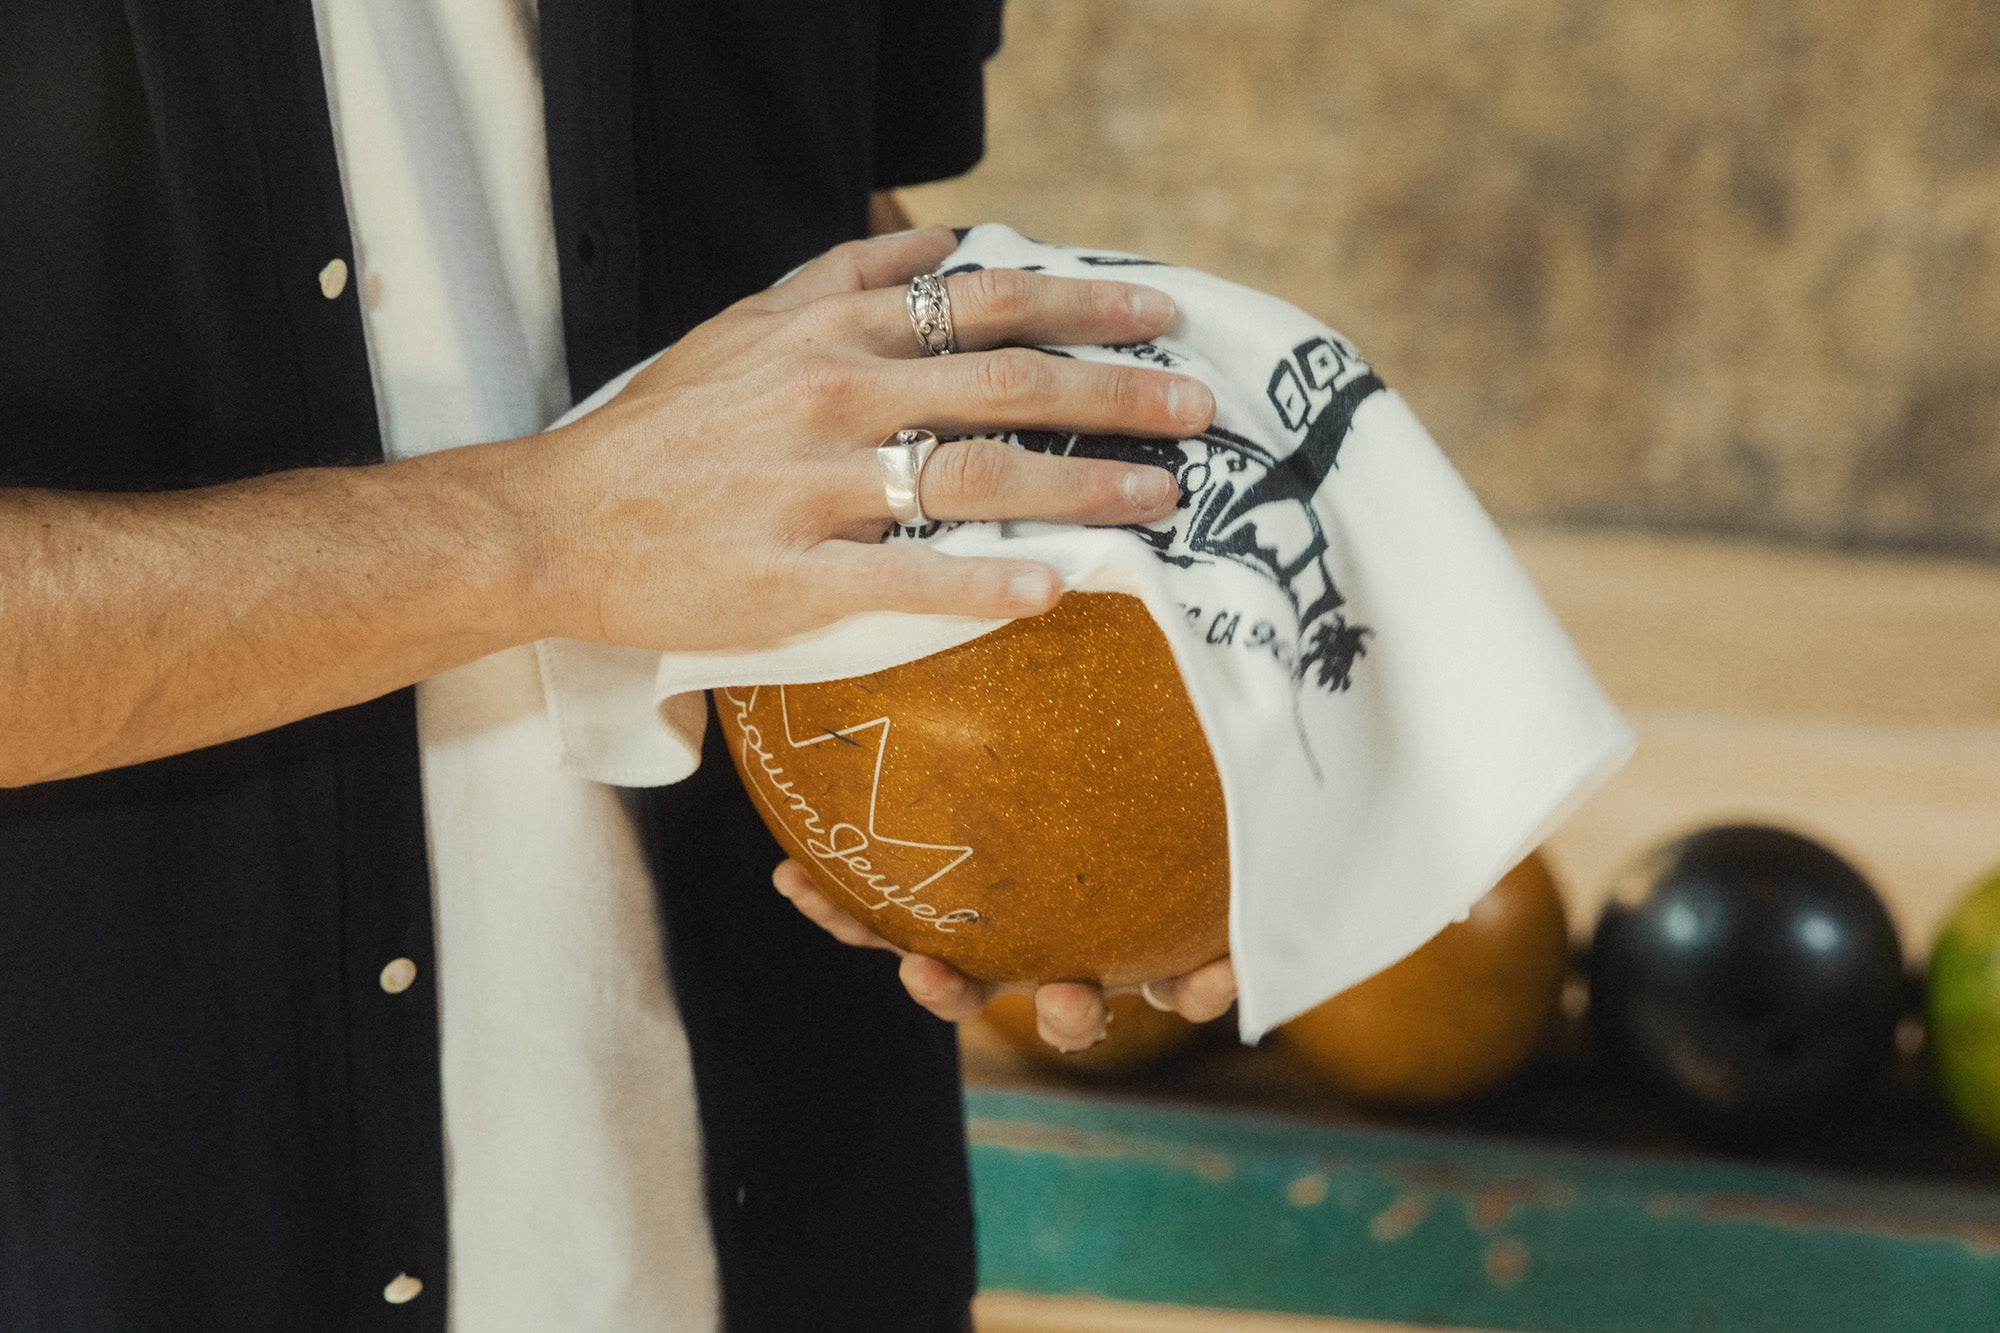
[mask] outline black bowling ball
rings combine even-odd
[[[1724,1146],[1748,1146],[1825,1119],[1874,1087],[1892,1051],[1903,992],[1902,956],[1893,923],[1868,882],[1839,856],[1807,838],[1776,828],[1743,825],[1710,828],[1669,843],[1637,863],[1620,882],[1597,927],[1590,958],[1590,1024],[1598,1049],[1658,1091],[1692,1132]]]

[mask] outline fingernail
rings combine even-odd
[[[1176,316],[1177,307],[1171,298],[1159,290],[1145,287],[1134,287],[1129,294],[1129,304],[1132,315],[1142,324],[1163,327],[1171,323]]]
[[[1044,1031],[1040,1034],[1045,1042],[1059,1053],[1065,1055],[1075,1055],[1094,1049],[1108,1039],[1108,1031],[1100,1029],[1094,1037],[1080,1044],[1068,1044],[1069,1038],[1055,1039],[1054,1035]]]
[[[1070,992],[1042,1001],[1052,1016],[1067,1024],[1071,1024],[1090,1013],[1092,1006],[1089,1000]]]
[[[1171,475],[1161,468],[1145,466],[1128,470],[1120,481],[1127,501],[1137,511],[1151,511],[1166,503],[1177,487]]]
[[[1055,593],[1054,579],[1051,573],[1044,571],[1029,571],[1015,575],[1010,582],[1009,589],[1014,598],[1021,603],[1035,605],[1045,604]]]
[[[1189,426],[1200,426],[1210,418],[1214,405],[1213,396],[1205,385],[1191,379],[1180,379],[1170,387],[1167,401],[1168,409],[1175,419]]]

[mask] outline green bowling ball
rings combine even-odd
[[[1990,1140],[2000,1144],[2000,872],[1996,872],[1967,895],[1944,928],[1931,956],[1926,991],[1930,1044],[1946,1097],[1966,1124]]]

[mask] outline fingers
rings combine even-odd
[[[993,268],[948,276],[944,282],[951,306],[953,328],[960,351],[975,351],[1020,344],[1080,345],[1129,343],[1148,340],[1168,330],[1178,314],[1171,298],[1156,289],[1123,282],[1053,277],[1017,269]],[[829,297],[826,318],[853,330],[870,350],[884,357],[916,358],[925,354],[910,324],[905,301],[906,275],[896,286]]]
[[[925,516],[944,520],[1025,519],[1107,525],[1153,522],[1173,514],[1181,495],[1173,476],[1163,468],[1107,460],[1051,456],[991,439],[942,442],[929,456],[918,479]],[[842,503],[842,515],[851,521],[880,523],[890,515],[883,482],[871,450],[840,470],[847,483]]]
[[[898,611],[913,614],[948,615],[986,619],[1015,619],[1039,614],[1054,607],[1062,592],[1060,579],[1051,568],[1032,561],[950,556],[911,542],[880,545],[834,540],[821,542],[800,557],[799,584],[819,597],[816,611],[828,621],[868,611]]]
[[[899,977],[914,1001],[943,1020],[956,1023],[975,1017],[1002,988],[967,977],[939,960],[905,952],[888,943],[825,898],[800,864],[786,859],[773,872],[773,885],[804,915],[843,944],[887,950],[902,956]],[[1035,992],[1038,1035],[1053,1048],[1067,1053],[1088,1049],[1106,1039],[1111,1015],[1101,990],[1093,985],[1066,982],[1041,985]],[[1237,996],[1232,960],[1224,957],[1184,975],[1148,984],[1140,991],[1149,1004],[1197,1023],[1212,1021],[1226,1012]]]
[[[913,1000],[939,1018],[955,1023],[975,1018],[998,990],[993,986],[972,980],[938,960],[920,955],[905,955],[899,971],[900,979]]]
[[[1097,459],[1055,457],[993,440],[971,440],[942,444],[930,457],[919,481],[927,515],[953,519],[1033,519],[1102,524],[1150,523],[1174,512],[1181,492],[1172,475],[1162,468]],[[886,510],[886,499],[876,499],[877,512]]]
[[[806,871],[796,862],[786,859],[773,872],[773,886],[805,916],[839,942],[850,946],[874,948],[900,953],[897,948],[881,938],[860,921],[841,910],[820,892]]]
[[[1098,987],[1081,983],[1064,982],[1041,985],[1035,993],[1038,1036],[1055,1049],[1068,1053],[1087,1049],[1104,1040],[1108,1033],[1109,1011]]]
[[[918,274],[934,270],[957,246],[957,238],[948,227],[930,227],[837,245],[745,303],[764,310],[795,309],[819,298],[888,287],[896,288],[899,301],[901,286]]]
[[[1157,1009],[1174,1012],[1192,1022],[1203,1023],[1221,1016],[1236,1000],[1237,988],[1233,965],[1229,958],[1223,958],[1175,978],[1153,982],[1142,988],[1143,997]]]
[[[1035,993],[1038,1036],[1052,1047],[1067,1053],[1089,1049],[1106,1039],[1110,1014],[1099,988],[1081,983],[1053,983],[1039,987]],[[970,979],[943,962],[922,955],[905,955],[898,974],[912,1000],[939,1018],[956,1023],[976,1018],[1003,987]]]
[[[820,892],[801,865],[788,859],[774,869],[773,884],[800,912],[843,944],[887,950],[903,956],[898,975],[914,1001],[945,1021],[960,1022],[977,1015],[998,989],[966,977],[939,960],[906,953],[880,938],[859,921],[837,908]]]
[[[912,361],[877,362],[884,369],[868,402],[855,407],[872,418],[864,423],[877,440],[902,426],[923,426],[942,433],[982,434],[995,429],[1049,429],[1173,438],[1191,435],[1211,424],[1216,405],[1210,389],[1192,377],[1133,366],[1105,364],[1020,348],[1005,349]]]

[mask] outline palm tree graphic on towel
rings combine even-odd
[[[1271,626],[1252,627],[1249,647],[1267,647],[1291,672],[1293,680],[1331,692],[1345,690],[1371,630],[1346,620],[1344,599],[1327,564],[1328,540],[1312,499],[1334,470],[1359,404],[1386,386],[1349,343],[1337,335],[1304,341],[1271,371],[1266,393],[1292,438],[1282,451],[1219,426],[1179,441],[1041,431],[1018,432],[1006,437],[1023,447],[1051,454],[1108,458],[1163,467],[1174,474],[1184,493],[1179,515],[1170,526],[1128,528],[1147,542],[1161,560],[1185,567],[1222,559],[1256,570],[1285,590],[1297,615],[1297,635],[1284,644]],[[1174,367],[1183,359],[1149,342],[1113,349],[1149,364]],[[1239,631],[1227,613],[1191,608],[1194,617],[1208,622],[1210,642]]]

